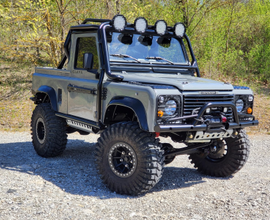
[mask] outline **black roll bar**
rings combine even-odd
[[[89,18],[85,19],[82,23],[82,24],[86,24],[88,22],[97,22],[102,23],[107,22],[111,22],[111,20],[109,19],[100,19]]]
[[[200,73],[196,58],[195,57],[191,44],[191,43],[188,36],[187,36],[185,32],[184,37],[186,40],[187,41],[191,56],[192,60],[191,66],[192,65],[194,67],[195,67],[197,74],[198,77],[200,77]]]
[[[67,35],[64,45],[64,53],[65,53],[62,59],[57,68],[58,69],[62,69],[67,59],[68,59],[69,62],[70,56],[68,48],[71,40],[71,30],[70,30]]]
[[[124,77],[119,75],[113,75],[110,68],[109,61],[109,57],[107,49],[107,47],[103,45],[107,45],[106,30],[106,28],[111,27],[110,22],[112,21],[109,19],[100,19],[86,18],[82,23],[82,24],[86,24],[88,22],[97,22],[102,23],[98,28],[99,39],[99,43],[101,43],[100,48],[100,53],[107,57],[108,58],[100,62],[103,63],[102,68],[104,68],[107,75],[109,79],[118,81],[122,81]],[[184,38],[186,39],[192,59],[191,66],[180,66],[178,67],[189,69],[195,69],[197,73],[197,76],[200,77],[200,73],[198,65],[192,48],[191,43],[187,35],[185,34],[184,33]],[[67,35],[64,45],[64,51],[65,55],[64,55],[57,68],[62,69],[64,64],[68,58],[68,62],[69,60],[70,56],[69,51],[69,46],[71,39],[71,33],[72,29],[71,28]],[[82,25],[81,28],[84,29],[84,25]],[[77,26],[73,28],[78,28],[81,26]],[[128,26],[132,26],[130,23]],[[148,28],[152,29],[150,27],[150,26]],[[170,28],[172,27],[167,27]]]
[[[98,38],[99,44],[100,54],[103,54],[103,56],[100,56],[101,58],[102,69],[105,69],[106,74],[110,80],[121,81],[125,78],[123,76],[119,75],[113,75],[111,72],[111,70],[109,62],[109,54],[107,48],[106,27],[111,27],[109,23],[103,23],[99,26],[98,31]],[[105,56],[106,58],[106,59],[104,58]]]

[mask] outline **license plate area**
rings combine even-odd
[[[223,138],[227,138],[231,137],[233,133],[233,129],[227,129],[229,130],[218,132],[213,132],[197,131],[193,137],[191,138],[189,137],[192,137],[188,135],[188,137],[186,141],[190,143],[193,142],[201,142],[207,140]]]

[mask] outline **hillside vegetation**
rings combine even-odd
[[[177,22],[183,22],[187,29],[187,33],[191,40],[199,65],[202,76],[223,81],[227,81],[233,84],[250,86],[256,93],[255,115],[262,120],[259,129],[268,132],[269,116],[270,107],[269,102],[270,54],[270,2],[259,0],[248,1],[228,0],[207,0],[203,1],[187,0],[93,0],[89,1],[81,0],[0,0],[0,126],[5,128],[12,127],[24,127],[29,125],[29,119],[33,105],[28,99],[31,95],[31,75],[34,66],[56,66],[62,57],[63,43],[70,26],[79,24],[86,18],[111,18],[118,13],[125,15],[129,23],[133,23],[135,19],[140,16],[145,17],[149,24],[154,24],[156,20],[163,19],[172,26]],[[13,126],[9,125],[13,119],[8,119],[7,115],[15,119],[14,121],[23,121]]]

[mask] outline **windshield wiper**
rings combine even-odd
[[[174,63],[164,58],[160,57],[147,57],[144,59],[152,59],[159,60],[163,60],[173,65],[174,65]]]
[[[130,58],[134,60],[139,63],[140,63],[142,62],[137,59],[131,56],[124,54],[110,54],[110,56],[113,56],[123,58]]]

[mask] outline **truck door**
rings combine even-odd
[[[100,69],[98,48],[97,41],[97,33],[83,33],[81,34],[73,34],[72,37],[71,49],[69,67],[71,71],[71,76],[70,80],[68,84],[68,114],[93,121],[97,121],[96,115],[97,103],[97,89],[98,79],[96,79],[96,75]],[[83,55],[86,53],[93,53],[93,68],[90,70],[85,70],[83,67]]]

